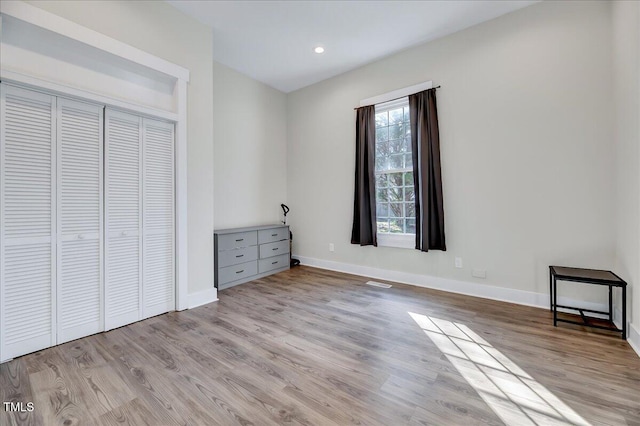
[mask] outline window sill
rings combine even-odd
[[[415,234],[386,234],[378,233],[377,238],[378,246],[387,247],[402,248],[411,249],[415,249]]]

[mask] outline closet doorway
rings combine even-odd
[[[8,359],[175,309],[175,194],[174,123],[110,109],[104,105],[72,99],[2,83],[0,87],[0,323],[0,360]]]

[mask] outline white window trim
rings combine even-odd
[[[399,89],[379,95],[364,99],[360,101],[360,106],[365,106],[388,102],[395,99],[408,96],[419,92],[433,88],[433,81],[427,81],[425,82]]]
[[[0,79],[63,94],[82,99],[88,99],[105,104],[160,118],[168,119],[175,122],[175,201],[176,205],[175,218],[176,280],[175,309],[179,311],[188,308],[187,198],[187,84],[190,78],[189,70],[63,18],[21,1],[0,2],[0,44],[2,37],[2,15],[8,15],[30,24],[59,34],[133,63],[139,64],[172,77],[176,79],[175,98],[176,112],[163,112],[150,108],[124,102],[118,102],[114,98],[81,90],[26,74],[0,67]]]
[[[400,234],[384,233],[377,233],[377,240],[378,246],[399,248],[410,249],[415,249],[415,234],[408,234],[404,233]]]

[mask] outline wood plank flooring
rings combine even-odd
[[[489,393],[476,383],[470,383],[451,361],[454,355],[491,377],[491,364],[499,360],[507,368],[498,372],[508,378],[490,381],[509,395],[509,386],[526,382],[549,391],[543,406],[514,398],[532,418],[551,407],[559,412],[571,410],[591,425],[640,425],[640,359],[626,343],[612,334],[569,325],[553,328],[549,311],[396,284],[390,290],[365,285],[365,278],[301,266],[285,272],[222,291],[218,302],[183,312],[174,312],[34,353],[0,365],[1,400],[35,404],[32,412],[17,413],[0,410],[0,425],[65,425],[269,425],[280,424],[305,425],[457,425],[517,423],[498,413],[495,404],[512,405],[514,399]],[[460,339],[450,336],[466,329],[470,339],[459,346],[470,356],[442,352],[444,346]],[[474,361],[474,356],[485,356],[494,352],[491,362]],[[442,334],[427,332],[434,322]],[[549,423],[573,424],[560,418]]]

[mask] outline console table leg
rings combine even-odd
[[[609,321],[613,321],[613,312],[612,291],[612,287],[613,286],[609,285]]]
[[[626,286],[622,286],[622,291],[622,339],[625,340],[627,339],[627,323],[626,312],[627,308],[626,293]]]
[[[549,276],[550,288],[549,296],[550,298],[550,311],[553,311],[554,300],[553,299],[553,275],[550,268]]]
[[[557,283],[555,277],[553,277],[553,283],[552,287],[553,287],[552,291],[553,297],[553,301],[552,303],[553,309],[554,327],[557,327]]]

